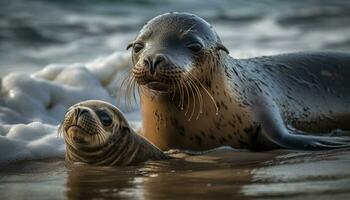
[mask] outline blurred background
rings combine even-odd
[[[126,52],[125,48],[127,43],[134,38],[138,31],[146,21],[159,14],[171,11],[182,11],[194,13],[209,21],[216,29],[225,44],[230,50],[233,57],[248,57],[273,54],[301,50],[322,50],[326,49],[350,51],[350,0],[296,0],[292,1],[274,0],[172,0],[32,0],[0,0],[0,76],[12,71],[31,71],[39,69],[50,63],[62,63],[83,62],[118,51]]]

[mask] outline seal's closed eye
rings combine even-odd
[[[201,43],[197,42],[194,42],[187,45],[188,50],[189,48],[192,52],[197,53],[198,53],[202,50],[203,46]]]
[[[134,43],[133,45],[133,49],[134,53],[138,53],[140,51],[144,48],[144,45],[140,43]]]

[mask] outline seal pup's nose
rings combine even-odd
[[[84,114],[88,112],[89,111],[85,108],[76,108],[76,117],[82,116]]]
[[[144,60],[145,65],[147,66],[152,76],[153,74],[154,76],[154,72],[155,74],[157,67],[158,69],[161,64],[166,64],[167,60],[166,56],[163,54],[156,54],[153,58],[149,57],[145,57]]]
[[[76,124],[78,121],[79,117],[89,112],[86,108],[84,108],[78,107],[80,108],[75,108],[75,118]]]

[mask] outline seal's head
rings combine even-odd
[[[133,47],[132,55],[132,59],[134,66],[132,70],[132,74],[136,81],[140,85],[153,90],[166,92],[181,87],[182,83],[189,81],[187,77],[196,76],[191,79],[202,79],[196,71],[210,70],[207,66],[215,67],[215,59],[218,59],[218,53],[221,49],[227,53],[229,52],[222,44],[217,34],[211,25],[201,18],[195,15],[187,13],[168,13],[155,17],[146,23],[133,42],[128,45],[127,49]],[[212,65],[208,65],[208,62],[214,62]]]
[[[146,140],[134,132],[128,124],[122,113],[114,106],[106,102],[95,100],[90,100],[78,103],[69,108],[59,129],[59,134],[62,133],[66,144],[66,160],[68,164],[75,163],[84,163],[96,165],[109,165],[111,166],[136,164],[151,159],[163,159],[168,158],[161,151]]]
[[[67,144],[77,149],[83,149],[89,147],[96,147],[105,145],[105,144],[113,134],[122,133],[129,130],[126,130],[130,127],[120,111],[114,106],[106,102],[94,100],[87,101],[81,102],[70,107],[65,116],[60,128],[63,135]]]

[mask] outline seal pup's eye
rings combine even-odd
[[[203,45],[197,42],[193,42],[195,43],[191,43],[187,45],[187,48],[191,50],[192,52],[197,53],[201,51],[203,46],[201,46]]]
[[[100,110],[96,111],[96,113],[99,118],[101,122],[104,126],[108,126],[112,124],[113,121],[109,114],[105,111],[103,110]]]
[[[144,48],[144,45],[139,43],[135,43],[134,45],[133,43],[133,49],[134,53],[138,53],[140,51]]]

